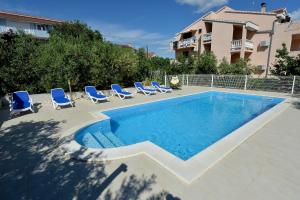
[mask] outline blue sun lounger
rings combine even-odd
[[[134,83],[136,90],[137,88],[137,92],[141,92],[145,94],[145,95],[149,95],[157,93],[156,92],[156,90],[154,89],[145,88],[141,82],[136,82]]]
[[[161,86],[158,82],[154,81],[153,82],[152,80],[151,85],[157,89],[159,91],[164,93],[169,92],[173,91],[172,90],[172,88],[168,87]]]
[[[14,114],[30,110],[32,112],[34,112],[32,99],[30,97],[27,91],[18,91],[13,93],[11,102],[10,103],[10,114],[11,116]]]
[[[85,86],[85,92],[88,96],[90,100],[94,103],[97,103],[99,101],[106,101],[107,99],[107,97],[100,91],[98,92],[94,86]]]
[[[74,106],[69,96],[67,96],[62,88],[54,88],[56,89],[51,89],[51,98],[54,109],[57,109],[59,105],[61,108],[62,106],[71,105],[72,107]]]
[[[124,99],[127,97],[131,97],[133,96],[132,93],[131,93],[127,91],[122,89],[119,84],[112,84],[111,87],[112,90],[119,98],[123,100]]]

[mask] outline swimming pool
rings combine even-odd
[[[193,95],[181,97],[149,103],[102,112],[110,118],[80,129],[75,135],[75,140],[81,145],[92,148],[110,148],[134,144],[146,141],[150,141],[183,160],[187,160],[232,132],[259,115],[273,107],[284,100],[283,98],[278,98],[261,96],[210,91]]]

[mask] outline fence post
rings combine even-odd
[[[165,88],[167,85],[167,75],[165,71],[164,83],[165,81]]]
[[[211,87],[215,86],[214,85],[214,75],[212,73],[211,82]]]
[[[248,77],[249,76],[245,75],[245,79],[244,90],[247,90],[247,87]]]
[[[182,85],[184,85],[184,74],[182,74]]]
[[[188,74],[186,75],[187,77],[187,87],[189,84]]]
[[[291,92],[292,96],[294,94],[294,90],[296,77],[295,75],[293,78],[292,90]]]
[[[70,96],[71,101],[73,101],[73,98],[71,85],[71,81],[72,80],[68,79],[68,84]]]

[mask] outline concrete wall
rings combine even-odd
[[[252,53],[250,55],[250,60],[251,64],[256,65],[261,65],[266,66],[267,62],[268,51],[268,47],[263,47],[259,45],[260,42],[265,40],[268,41],[269,41],[269,33],[257,33],[255,34],[254,34],[251,41],[253,41],[254,45],[254,49]]]
[[[273,37],[273,41],[271,55],[271,60],[273,64],[275,61],[276,48],[277,49],[283,48],[282,47],[282,43],[285,43],[287,47],[288,50],[290,50],[291,46],[292,39],[292,35],[300,34],[300,21],[296,22],[293,22],[281,24],[276,24],[275,28],[275,32]],[[300,54],[300,51],[295,51],[291,52],[292,55],[296,55]]]
[[[32,27],[31,28],[31,23],[22,22],[18,22],[9,20],[6,20],[6,25],[9,26],[14,27],[18,29],[31,29]]]
[[[233,28],[232,24],[224,23],[213,23],[212,32],[212,40],[211,47],[212,53],[213,51],[216,56],[218,61],[221,61],[223,57],[226,57],[229,62],[230,62],[231,52],[230,54],[232,36],[233,32]]]

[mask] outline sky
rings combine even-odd
[[[0,0],[0,10],[10,11],[64,20],[80,20],[95,30],[99,30],[107,40],[120,44],[131,44],[137,48],[146,47],[160,56],[167,57],[174,57],[174,53],[170,48],[170,43],[174,38],[175,34],[183,29],[209,11],[215,11],[225,5],[237,10],[250,10],[259,11],[262,0],[167,0]],[[264,0],[267,4],[267,10],[284,7],[287,8],[293,19],[300,19],[300,0]]]

